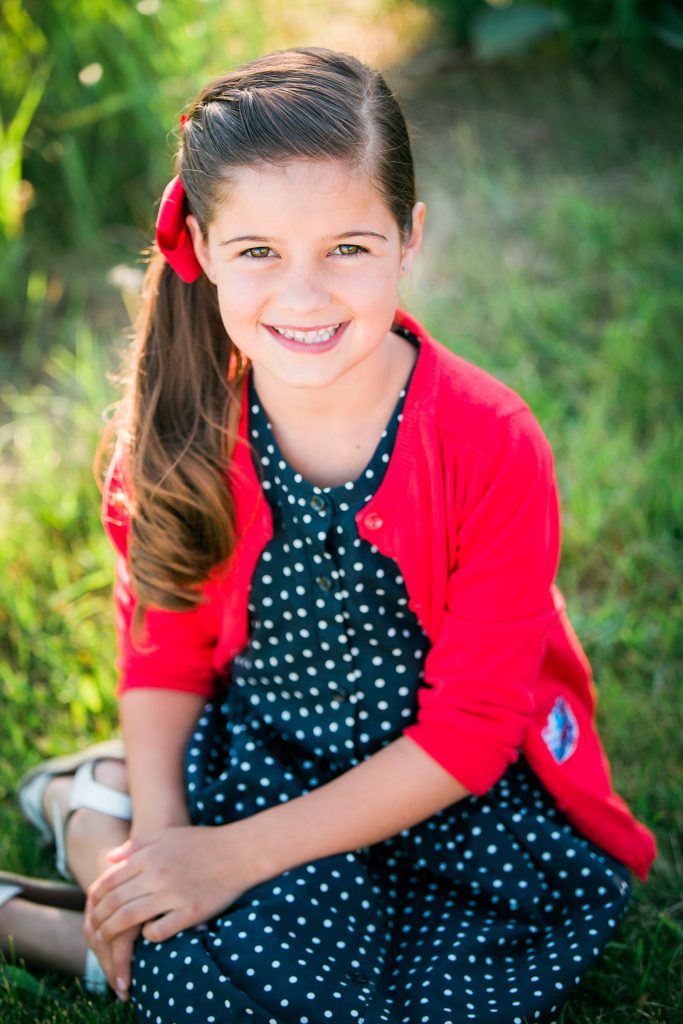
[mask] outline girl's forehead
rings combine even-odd
[[[226,227],[236,221],[256,218],[261,222],[268,219],[285,224],[301,218],[305,213],[307,222],[315,216],[336,220],[344,220],[352,215],[370,217],[386,222],[394,220],[367,170],[340,160],[294,160],[281,165],[266,164],[238,169],[230,173],[228,191],[215,210],[213,221],[218,228]]]

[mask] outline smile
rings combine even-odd
[[[269,325],[265,325],[271,336],[282,346],[292,352],[323,354],[334,348],[339,342],[349,324],[349,320],[335,325],[308,329],[289,327],[277,327]]]
[[[284,338],[310,344],[316,344],[323,343],[330,340],[338,330],[341,324],[337,324],[327,327],[312,329],[294,329],[279,327],[271,328]]]

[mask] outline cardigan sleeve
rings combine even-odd
[[[516,758],[534,711],[534,689],[545,650],[546,637],[557,616],[551,588],[559,557],[559,512],[551,449],[531,412],[525,408],[508,417],[491,453],[471,447],[458,458],[456,487],[459,493],[456,568],[449,574],[441,623],[425,661],[424,682],[419,692],[417,721],[404,731],[474,794],[482,794],[493,785]]]
[[[214,691],[215,670],[213,657],[217,639],[211,606],[203,605],[181,612],[151,608],[146,611],[141,637],[133,637],[132,623],[136,605],[136,598],[127,556],[129,521],[126,509],[125,492],[115,454],[104,485],[102,516],[105,529],[116,551],[114,597],[119,679],[117,693],[119,697],[127,690],[135,688],[154,688],[176,690],[210,696]]]

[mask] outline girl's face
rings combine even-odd
[[[199,262],[216,286],[222,318],[229,336],[253,365],[257,381],[286,388],[324,389],[350,374],[366,374],[382,366],[382,353],[398,302],[397,280],[409,270],[421,243],[425,204],[417,203],[413,211],[413,235],[404,245],[396,221],[368,178],[341,161],[296,160],[281,167],[246,168],[237,172],[228,200],[219,207],[204,239],[195,218],[187,217]]]

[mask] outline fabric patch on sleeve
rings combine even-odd
[[[553,705],[541,734],[543,739],[556,762],[561,764],[568,759],[575,751],[579,735],[579,729],[577,720],[570,706],[563,697],[558,697]]]

